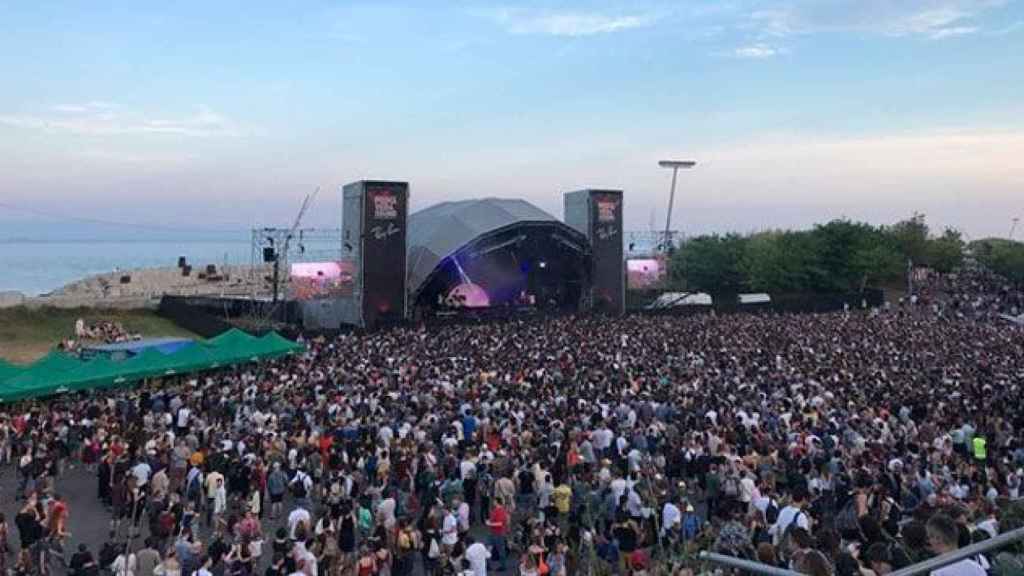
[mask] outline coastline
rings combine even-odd
[[[71,282],[52,292],[36,296],[17,291],[0,291],[0,309],[22,306],[29,308],[53,307],[60,308],[113,308],[120,309],[155,308],[163,295],[245,296],[267,293],[273,288],[267,279],[272,272],[270,266],[231,265],[208,267],[186,271],[178,267],[140,268],[117,271],[94,275]]]

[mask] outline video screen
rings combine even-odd
[[[629,289],[641,289],[656,287],[663,278],[664,269],[660,260],[654,259],[631,259],[627,261],[627,285]]]
[[[353,290],[354,276],[354,266],[352,262],[314,262],[294,263],[290,265],[289,291],[291,299],[304,300],[351,295]]]

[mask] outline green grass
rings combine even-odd
[[[197,336],[148,310],[113,310],[88,308],[64,309],[45,307],[34,309],[23,307],[0,309],[0,358],[14,363],[29,363],[43,356],[64,338],[73,337],[76,319],[82,318],[89,325],[103,321],[120,322],[130,333],[139,333],[146,337],[195,337]]]

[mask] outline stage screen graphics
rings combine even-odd
[[[291,299],[298,300],[308,300],[344,296],[350,296],[353,292],[354,270],[354,263],[345,261],[330,261],[326,262],[307,262],[290,264],[289,278],[289,290]]]
[[[406,251],[408,184],[400,182],[373,182],[364,182],[362,261],[362,291],[364,318],[367,325],[374,325],[379,320],[402,320],[405,314],[406,284]]]
[[[664,276],[664,269],[660,260],[656,259],[631,259],[627,261],[627,284],[629,289],[645,289],[657,286],[662,280]]]

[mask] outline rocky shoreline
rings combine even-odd
[[[184,269],[177,267],[133,269],[96,275],[72,282],[48,294],[37,296],[28,296],[20,292],[0,292],[0,308],[23,306],[34,308],[50,306],[61,308],[91,307],[128,309],[133,308],[154,308],[163,295],[228,296],[245,296],[267,294],[272,288],[269,277],[272,272],[268,264],[254,267],[247,265],[211,266],[200,269]]]

